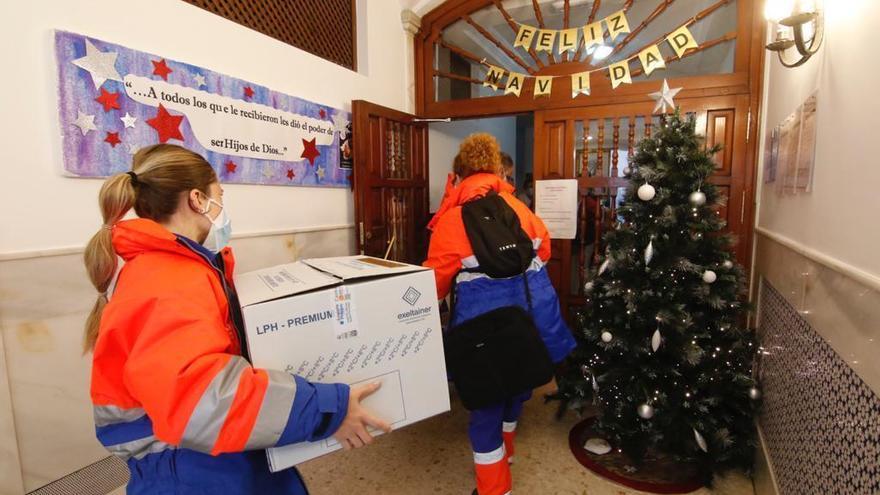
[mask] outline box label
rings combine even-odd
[[[339,286],[334,289],[334,302],[335,314],[334,325],[335,335],[338,340],[343,340],[358,337],[359,331],[357,320],[357,315],[352,297],[351,292],[347,286]]]

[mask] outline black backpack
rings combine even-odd
[[[534,254],[533,244],[522,228],[518,217],[505,200],[495,193],[462,205],[462,215],[467,236],[480,266],[475,270],[495,278],[522,276],[529,312],[514,304],[498,308],[461,323],[448,331],[444,337],[444,341],[447,369],[466,408],[472,410],[488,407],[549,382],[553,377],[554,365],[531,316],[531,297],[528,285],[527,272]],[[454,315],[455,290],[453,286],[452,309]]]
[[[479,271],[493,278],[505,278],[522,274],[527,270],[534,256],[534,248],[531,240],[522,228],[518,216],[501,196],[492,193],[479,199],[468,202],[462,206],[462,217],[465,230],[475,256],[480,266]]]

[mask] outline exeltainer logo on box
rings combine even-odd
[[[422,294],[414,288],[410,286],[406,291],[402,298],[405,301],[412,306],[416,304]]]

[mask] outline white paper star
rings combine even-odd
[[[90,131],[97,129],[94,121],[95,117],[94,115],[85,114],[78,110],[78,116],[76,120],[71,123],[79,128],[83,136],[84,136]]]
[[[269,167],[265,167],[263,171],[263,174],[265,178],[269,179],[273,178],[275,174],[273,170]]]
[[[674,96],[682,89],[681,87],[670,89],[666,79],[664,79],[661,91],[652,93],[649,96],[657,102],[653,111],[655,115],[658,111],[665,114],[667,111],[667,106],[672,109],[674,109],[675,105],[673,101]]]
[[[128,151],[129,155],[133,155],[137,153],[139,149],[139,148],[136,144],[132,143],[128,143]]]
[[[137,119],[129,114],[130,113],[126,112],[125,116],[120,118],[120,119],[124,124],[125,128],[133,128]]]
[[[89,40],[85,40],[86,46],[86,56],[72,61],[71,63],[89,72],[92,78],[96,89],[100,88],[107,79],[118,81],[122,81],[121,77],[115,68],[115,64],[117,56],[117,52],[103,52],[97,49]]]
[[[333,118],[334,128],[335,131],[340,133],[340,135],[345,134],[347,126],[349,122],[341,113],[337,113]]]
[[[324,180],[325,176],[325,168],[323,167],[318,167],[316,173],[320,180]]]
[[[202,86],[206,86],[206,82],[205,77],[201,74],[196,73],[193,77],[193,79],[197,85],[198,88],[201,88]]]

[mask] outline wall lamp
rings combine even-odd
[[[781,63],[786,67],[797,67],[805,63],[821,46],[824,36],[824,16],[816,4],[816,0],[766,0],[765,7],[765,16],[768,20],[777,23],[777,32],[775,40],[765,46],[768,50],[776,52]],[[793,60],[787,54],[791,53],[790,48],[796,48],[799,58]]]

